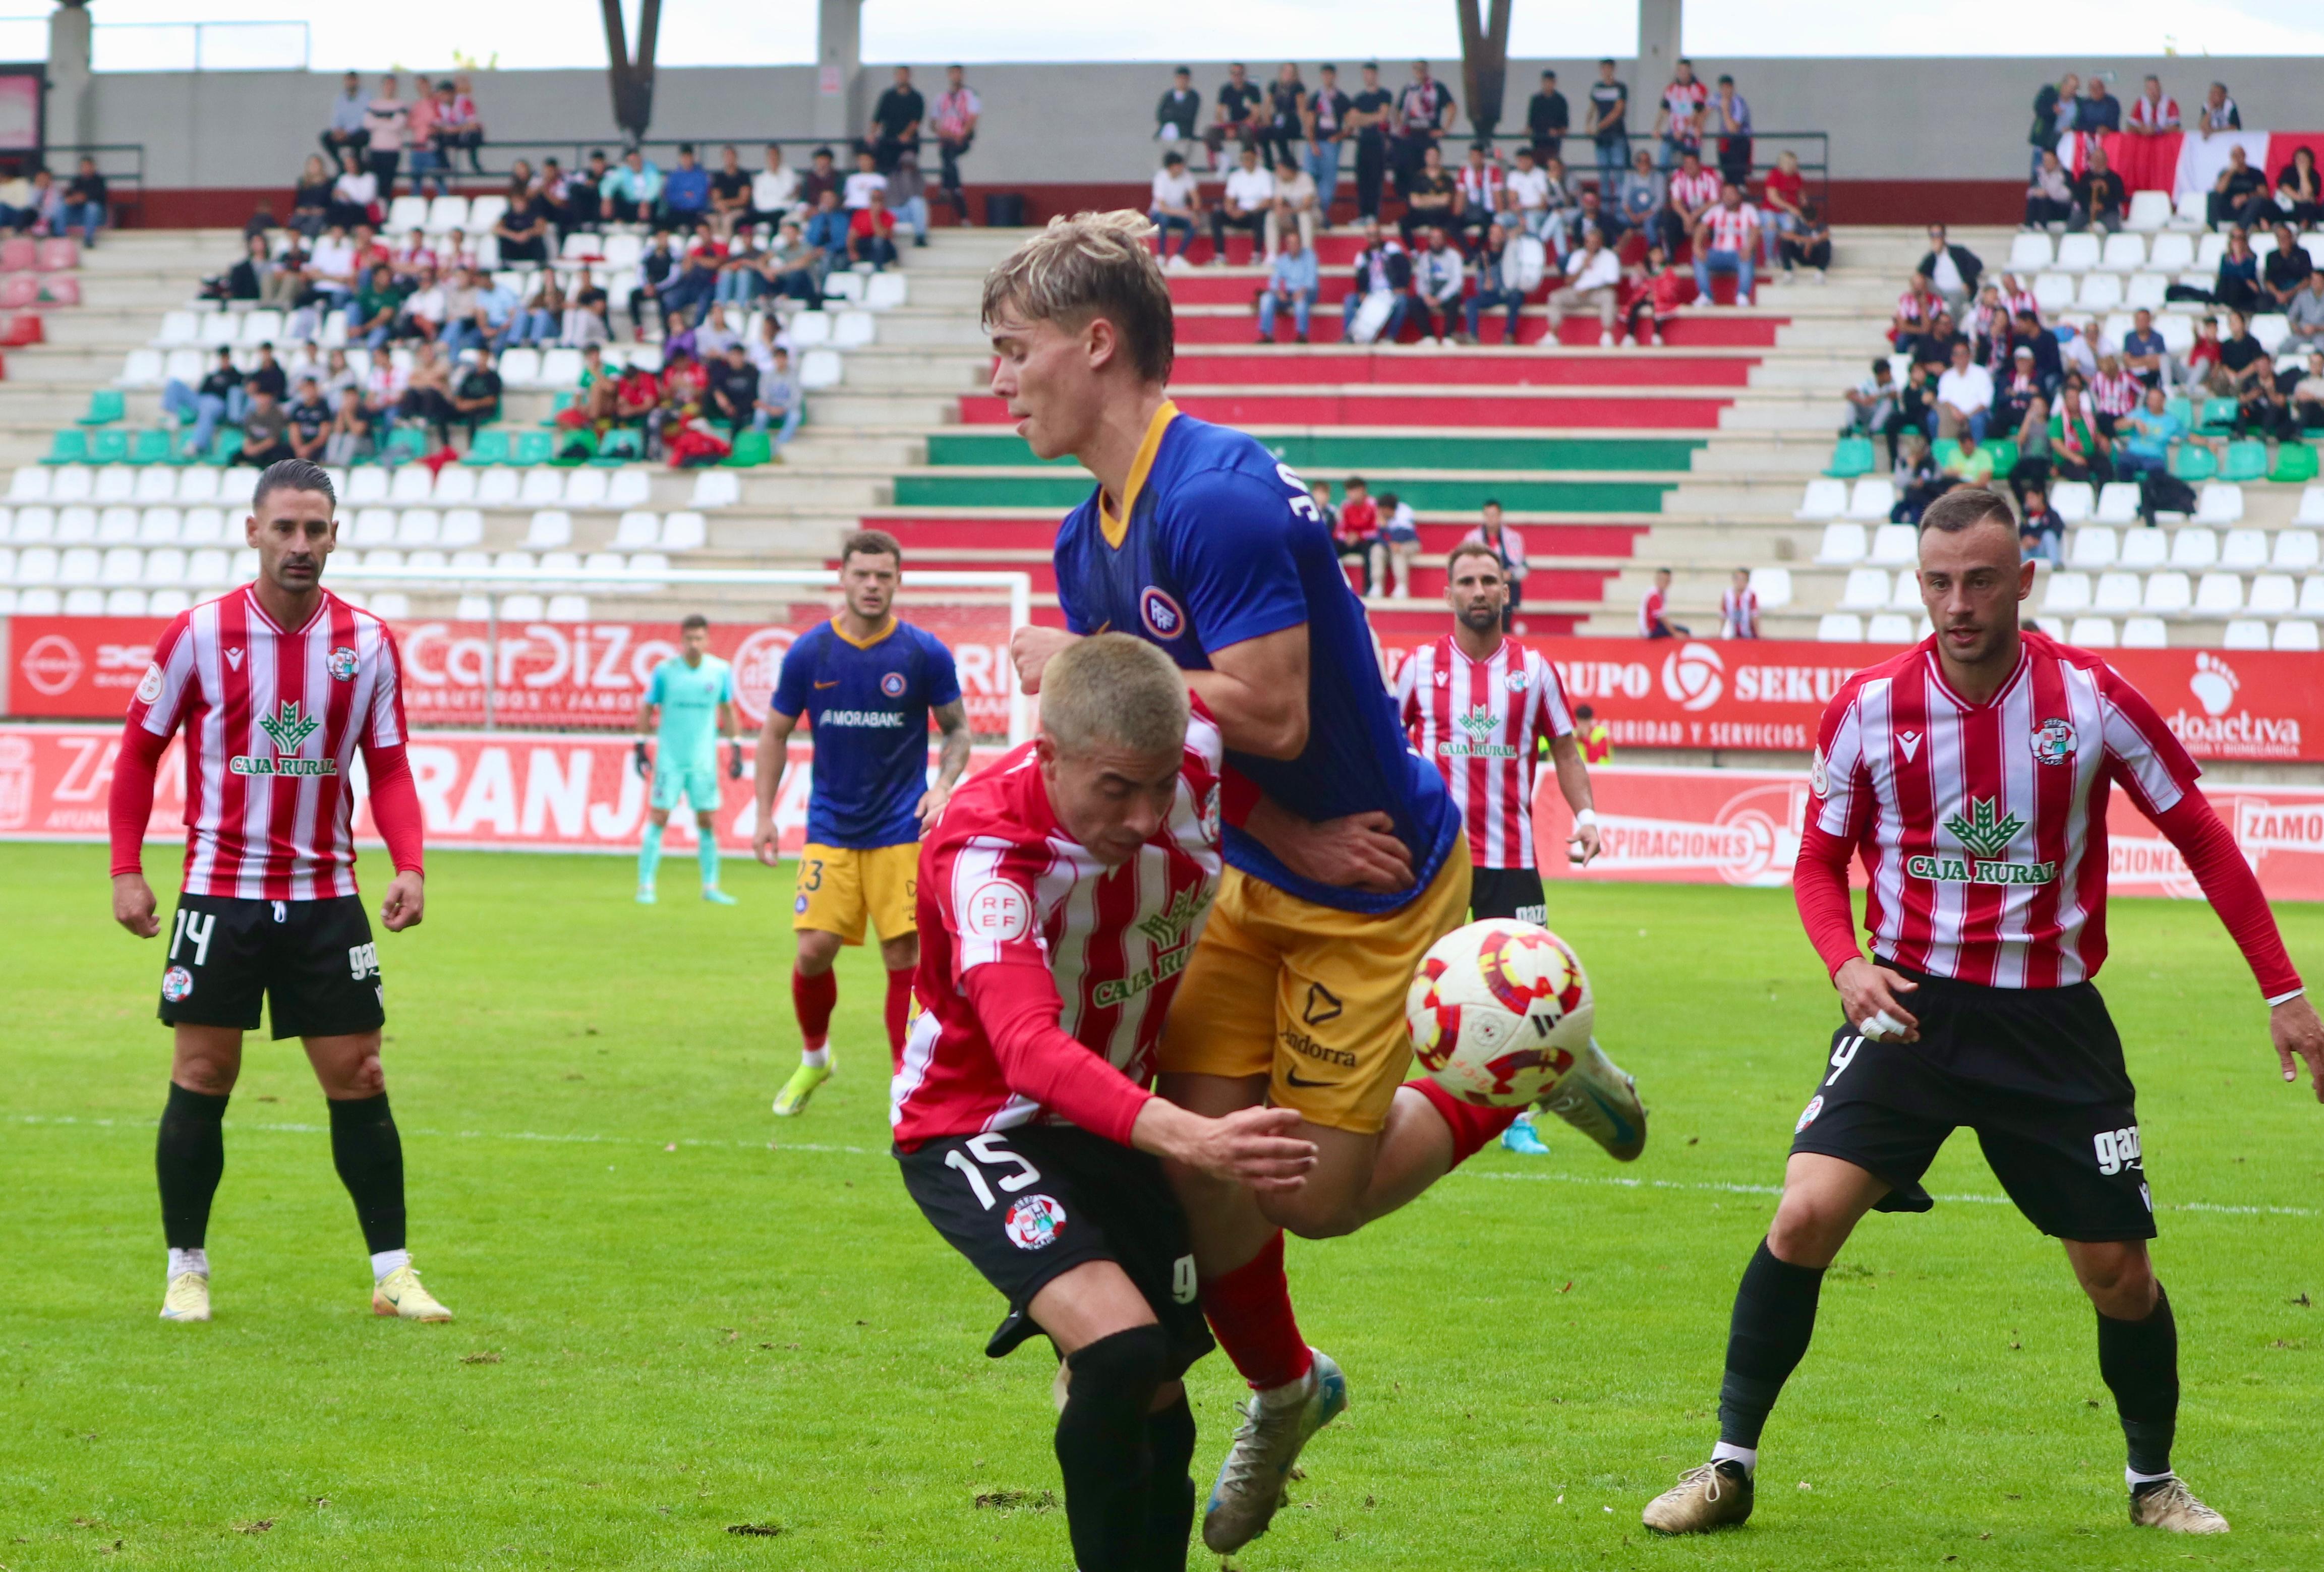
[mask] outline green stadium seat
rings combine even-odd
[[[550,435],[555,448],[548,462],[555,467],[574,467],[592,461],[601,449],[601,438],[592,426],[559,430]]]
[[[2232,442],[2228,445],[2220,471],[2220,479],[2229,482],[2256,481],[2264,477],[2268,467],[2267,448],[2264,441],[2247,439]]]
[[[127,462],[137,467],[180,462],[171,433],[160,428],[145,428],[136,431],[132,439]]]
[[[1957,439],[1939,438],[1932,444],[1930,454],[1932,464],[1941,470],[1959,457],[1960,444]]]
[[[2183,441],[2173,450],[2169,462],[2169,471],[2175,477],[2182,481],[2193,483],[2214,478],[2218,469],[2217,460],[2209,448],[2194,441]]]
[[[539,422],[541,426],[552,428],[558,424],[558,416],[567,410],[579,404],[581,393],[574,390],[567,390],[555,394],[549,414]]]
[[[512,449],[512,434],[503,428],[485,427],[476,431],[470,451],[458,461],[465,466],[481,467],[510,463]]]
[[[88,433],[77,428],[68,428],[53,433],[51,450],[40,461],[45,465],[87,464],[90,456]]]
[[[733,433],[732,452],[721,462],[726,467],[752,467],[772,462],[771,440],[766,431],[752,429],[745,429]]]
[[[1993,458],[1995,477],[1998,480],[2006,477],[2017,463],[2020,457],[2019,443],[2014,439],[1998,439],[1984,444]]]
[[[92,393],[88,411],[78,421],[80,425],[88,426],[110,424],[123,420],[125,414],[125,400],[123,393],[118,389],[100,388]]]
[[[380,450],[380,461],[385,463],[417,461],[426,456],[428,438],[426,431],[420,427],[400,427],[392,430]]]
[[[512,458],[507,461],[516,466],[529,467],[548,464],[553,459],[555,450],[553,435],[548,431],[526,430],[515,434]]]
[[[2287,441],[2280,444],[2268,479],[2276,483],[2302,484],[2315,480],[2319,474],[2319,458],[2315,448],[2303,443]]]
[[[2184,396],[2172,396],[2166,400],[2166,412],[2191,429],[2195,421],[2195,411],[2190,400]]]
[[[1844,479],[1852,479],[1869,474],[1876,465],[1873,439],[1863,436],[1841,436],[1836,444],[1831,463],[1824,473],[1829,476]]]
[[[127,463],[129,457],[129,431],[122,427],[97,428],[88,434],[89,463],[101,465]]]
[[[643,460],[642,433],[635,428],[615,427],[604,433],[599,439],[592,464],[615,468],[626,462]]]
[[[229,466],[238,458],[244,444],[244,432],[239,429],[220,429],[216,434],[210,449],[203,460],[217,467]]]
[[[2237,415],[2237,402],[2231,398],[2207,398],[2202,402],[2196,430],[2209,433],[2224,432],[2233,428]]]

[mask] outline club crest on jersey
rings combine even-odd
[[[351,647],[340,646],[332,649],[327,658],[326,665],[330,677],[343,682],[353,680],[358,668],[357,653]]]
[[[278,775],[322,776],[337,774],[337,759],[304,759],[296,756],[309,737],[322,725],[319,719],[306,713],[300,700],[287,699],[281,702],[276,713],[261,717],[258,726],[277,750],[274,757],[247,754],[232,756],[229,769],[237,775]]]
[[[1905,859],[1907,875],[1941,883],[2012,885],[2045,885],[2055,882],[2058,865],[2054,861],[2015,862],[2006,860],[2007,848],[2026,825],[2015,813],[2001,814],[1993,798],[1971,799],[1965,811],[1958,811],[1944,820],[1942,827],[1960,842],[1966,855],[1918,854]]]
[[[150,662],[134,693],[139,701],[150,705],[159,698],[162,691],[165,680],[163,671],[158,664]]]
[[[1507,690],[1512,693],[1522,693],[1527,689],[1529,680],[1528,673],[1520,668],[1510,671],[1504,678],[1504,684]]]
[[[1020,1249],[1035,1252],[1047,1247],[1060,1238],[1067,1219],[1063,1205],[1043,1193],[1017,1198],[1010,1206],[1004,1218],[1004,1232],[1011,1243]]]
[[[1202,831],[1206,843],[1214,846],[1218,845],[1222,837],[1222,795],[1220,786],[1214,782],[1204,797],[1202,811]]]
[[[1807,1105],[1795,1124],[1795,1133],[1804,1131],[1814,1122],[1823,1109],[1824,1098],[1819,1094]]]
[[[2073,726],[2064,718],[2052,717],[2044,720],[2033,735],[2032,752],[2037,762],[2045,765],[2060,765],[2070,762],[2076,751],[2077,736]]]
[[[1142,592],[1139,600],[1140,615],[1147,631],[1157,639],[1173,640],[1184,633],[1185,624],[1185,614],[1176,601],[1158,587],[1147,586]]]
[[[194,979],[190,972],[183,966],[172,966],[165,971],[161,984],[161,991],[164,1000],[172,1003],[181,1003],[194,992]]]
[[[880,685],[883,694],[891,698],[903,697],[907,685],[907,680],[901,672],[892,671],[882,676]]]

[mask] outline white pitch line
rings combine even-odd
[[[634,1144],[665,1149],[669,1146],[886,1157],[885,1150],[843,1144],[736,1141],[709,1139],[522,1132],[443,1131],[412,1126],[401,1132],[413,1137],[586,1144]],[[1782,1186],[1719,1181],[1683,1181],[1628,1176],[1462,1170],[1455,1170],[1462,1178],[1498,1181],[1544,1182],[1772,1197],[1782,1195]],[[2304,1207],[2187,1202],[2163,1203],[2164,1210],[2226,1215],[2315,1217],[2324,1214]],[[155,1121],[65,1116],[18,1115],[15,1123],[34,1125],[80,1125],[151,1130]],[[226,1121],[227,1130],[292,1133],[326,1133],[329,1126],[299,1123],[254,1123]],[[1932,1200],[2006,1207],[2012,1204],[2006,1196],[1963,1193],[1932,1195]]]

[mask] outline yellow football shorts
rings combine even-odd
[[[868,918],[883,941],[916,934],[917,870],[919,850],[918,843],[864,849],[834,847],[809,843],[801,849],[794,905],[793,930],[816,929],[837,934],[847,946],[862,943]]]
[[[1471,872],[1464,846],[1456,843],[1431,883],[1402,909],[1368,915],[1320,905],[1230,869],[1168,1012],[1158,1056],[1161,1071],[1240,1077],[1267,1074],[1273,1105],[1296,1109],[1310,1123],[1358,1133],[1378,1133],[1411,1060],[1404,1005],[1410,980],[1429,946],[1467,919]]]

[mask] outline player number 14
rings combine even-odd
[[[998,1177],[1001,1190],[1013,1195],[1039,1181],[1040,1174],[1033,1165],[1004,1146],[999,1135],[988,1133],[970,1138],[964,1144],[967,1152],[973,1154],[977,1161],[990,1167],[1012,1166],[1015,1171]],[[996,1203],[996,1197],[983,1175],[960,1147],[946,1153],[945,1165],[962,1172],[983,1209],[990,1210]]]
[[[172,963],[178,959],[180,945],[190,939],[195,948],[192,965],[199,966],[206,963],[208,947],[211,941],[217,919],[214,913],[190,912],[180,905],[176,913],[172,940],[168,957]]]

